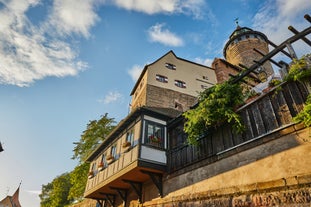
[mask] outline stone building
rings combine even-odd
[[[167,108],[171,108],[183,111],[187,110],[196,103],[199,92],[214,85],[216,81],[215,71],[212,68],[199,64],[177,57],[172,50],[170,51],[154,62],[145,66],[130,95],[132,96],[131,110],[132,110],[138,107],[145,106]]]
[[[254,47],[267,54],[266,36],[250,29],[238,27],[232,34],[224,49],[225,60],[217,58],[213,64],[214,69],[179,58],[171,51],[154,62],[146,66],[131,93],[132,97],[131,112],[117,126],[88,158],[91,166],[84,196],[97,202],[96,206],[211,206],[294,206],[298,204],[302,206],[309,206],[311,201],[310,185],[311,181],[311,150],[309,130],[302,125],[293,123],[292,118],[301,110],[311,88],[302,83],[286,82],[281,85],[282,90],[277,93],[273,91],[262,95],[255,100],[240,107],[237,111],[241,116],[246,129],[242,134],[235,134],[230,125],[221,126],[198,139],[199,146],[187,145],[187,136],[183,130],[184,119],[181,113],[196,103],[196,93],[215,84],[216,80],[221,82],[241,70],[239,63],[249,67],[255,55],[250,52]],[[264,71],[268,76],[274,73],[268,62],[262,69],[252,74],[254,86],[263,79],[257,75]],[[88,207],[95,206],[91,202]]]

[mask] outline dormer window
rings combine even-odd
[[[186,83],[184,81],[176,80],[175,81],[175,85],[178,87],[182,88],[186,88]]]
[[[167,83],[168,82],[168,78],[165,76],[164,76],[157,74],[156,76],[156,80],[160,82]]]
[[[166,63],[165,66],[167,68],[172,70],[176,70],[176,65],[170,63]]]

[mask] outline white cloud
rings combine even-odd
[[[206,66],[211,67],[211,65],[214,59],[208,59],[210,58],[203,59],[199,57],[197,57],[196,59],[195,57],[195,62]]]
[[[299,31],[304,29],[310,26],[310,23],[305,20],[303,16],[311,11],[311,0],[294,0],[296,1],[288,0],[276,0],[278,1],[268,0],[262,7],[254,17],[253,22],[254,20],[253,28],[266,34],[269,39],[276,44],[280,44],[288,38],[294,35],[288,30],[288,26],[292,25],[294,27]],[[293,44],[295,50],[299,56],[306,53],[310,53],[310,47],[301,41]]]
[[[131,77],[134,82],[136,82],[138,79],[144,67],[143,66],[135,65],[129,70],[128,69],[128,73]]]
[[[148,33],[149,37],[152,42],[158,42],[165,45],[170,46],[178,47],[179,46],[183,46],[184,43],[182,39],[175,34],[171,32],[167,29],[163,29],[163,27],[166,25],[157,23],[157,24],[149,28]]]
[[[146,13],[148,14],[165,13],[181,13],[188,14],[192,15],[197,18],[200,18],[202,13],[202,8],[205,3],[204,0],[151,0],[145,1],[147,0],[116,0],[111,2],[115,3],[114,4],[122,8],[129,10],[133,10]]]
[[[88,38],[90,28],[95,25],[99,18],[95,11],[95,5],[100,2],[97,0],[55,0],[54,2],[52,14],[49,18],[48,24],[50,24],[57,29],[58,33],[68,35],[72,33],[80,34]]]
[[[33,195],[38,195],[42,193],[41,190],[28,190],[24,191],[26,192]]]
[[[0,84],[8,84],[20,86],[28,86],[37,80],[39,80],[49,76],[64,77],[77,75],[80,71],[87,67],[87,64],[81,61],[77,60],[77,52],[71,48],[70,44],[56,37],[50,36],[47,38],[43,29],[38,26],[33,25],[29,20],[25,14],[29,8],[37,5],[39,1],[31,0],[27,1],[13,0],[12,1],[4,2],[3,7],[0,11]]]
[[[117,91],[112,91],[108,93],[104,98],[99,100],[100,103],[109,104],[117,101],[121,99],[122,99],[123,95],[122,97],[122,94]]]

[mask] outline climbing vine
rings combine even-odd
[[[294,60],[289,70],[289,73],[285,80],[290,80],[304,82],[310,86],[311,68],[311,54],[308,54],[297,60]],[[305,124],[304,125],[308,127],[311,126],[311,94],[309,94],[305,103],[304,109],[297,114],[293,119],[293,121],[297,123],[301,122]]]
[[[240,84],[233,84],[228,81],[221,84],[217,84],[214,86],[203,91],[199,96],[199,101],[198,105],[194,108],[185,112],[184,112],[183,116],[186,118],[186,122],[184,126],[184,130],[188,136],[188,142],[191,144],[197,144],[197,140],[209,130],[212,128],[216,128],[222,124],[227,123],[233,124],[234,129],[238,132],[243,130],[243,125],[240,117],[235,111],[236,107],[243,103],[244,98]]]

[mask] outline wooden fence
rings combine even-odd
[[[294,82],[286,82],[279,87],[274,89],[263,95],[262,95],[252,102],[245,105],[238,109],[238,112],[241,116],[246,130],[241,134],[234,133],[231,126],[227,125],[220,127],[216,130],[210,132],[198,141],[200,143],[196,146],[186,144],[169,150],[167,155],[168,157],[168,169],[170,173],[186,167],[192,164],[197,163],[208,158],[212,158],[224,152],[229,151],[237,147],[242,145],[264,137],[268,135],[283,129],[293,124],[292,119],[295,116],[302,110],[306,99],[309,93],[308,88],[305,84]],[[180,124],[183,124],[181,120]],[[174,139],[172,136],[170,139]]]

